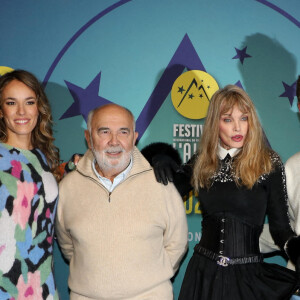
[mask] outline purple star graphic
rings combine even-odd
[[[141,138],[154,117],[170,92],[173,84],[177,77],[183,72],[185,68],[189,70],[201,70],[206,71],[187,34],[186,33],[180,44],[157,84],[154,89],[142,111],[138,117],[136,123],[136,127],[139,134],[139,138]],[[73,116],[82,115],[87,122],[88,111],[102,105],[113,102],[98,96],[101,75],[101,71],[85,90],[84,89],[66,81],[68,88],[74,99],[74,102],[62,116],[60,119],[68,118]]]
[[[186,34],[179,45],[169,63],[158,82],[137,119],[136,124],[137,131],[139,132],[139,138],[141,138],[170,92],[173,84],[179,75],[183,72],[185,68],[188,70],[201,70],[206,71],[194,47],[187,34]],[[74,102],[61,117],[61,119],[82,115],[86,122],[87,120],[88,112],[92,109],[105,104],[114,103],[102,97],[98,96],[100,85],[101,71],[85,89],[77,86],[69,82],[65,81],[68,88],[73,97]],[[236,85],[241,85],[239,81]]]
[[[235,48],[237,55],[232,58],[233,59],[240,59],[240,62],[243,64],[245,58],[247,58],[251,57],[250,55],[246,53],[247,47],[243,48],[242,50],[240,50],[236,48]]]
[[[60,118],[60,120],[63,119],[75,116],[82,115],[86,122],[89,111],[95,108],[112,102],[102,97],[98,96],[98,94],[100,87],[101,71],[85,89],[84,89],[69,82],[65,81],[66,84],[74,100],[74,102]]]
[[[287,97],[289,100],[291,107],[293,104],[293,100],[296,95],[296,84],[297,82],[296,81],[290,86],[284,82],[282,82],[285,89],[285,92],[280,95],[279,97]]]

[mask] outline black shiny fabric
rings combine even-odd
[[[199,194],[200,205],[203,213],[202,230],[202,237],[198,245],[215,253],[231,258],[238,258],[259,255],[259,238],[266,214],[268,215],[271,232],[276,243],[281,247],[294,234],[290,227],[287,212],[287,202],[284,169],[278,156],[273,154],[272,161],[274,165],[274,171],[269,174],[262,175],[251,190],[236,185],[232,173],[232,158],[226,157],[221,163],[220,171],[215,174],[211,189],[200,189]],[[295,288],[296,279],[295,272],[275,264],[268,264],[263,262],[222,266],[215,261],[195,251],[188,265],[181,289],[179,300],[254,300],[258,299],[269,300],[277,300],[288,299]]]
[[[289,299],[294,288],[294,272],[283,267],[274,264],[260,263],[255,263],[234,265],[230,265],[226,267],[220,266],[214,261],[195,253],[190,260],[181,289],[179,299],[182,300],[247,300],[278,300]]]
[[[232,258],[258,255],[260,254],[259,245],[259,237],[262,230],[262,226],[256,226],[245,223],[226,215],[226,213],[222,213],[214,216],[204,216],[202,223],[202,237],[199,245],[215,253],[223,255]]]

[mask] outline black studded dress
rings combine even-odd
[[[271,156],[274,169],[271,173],[261,176],[257,182],[251,190],[236,186],[232,172],[232,159],[229,154],[222,160],[220,170],[213,176],[213,183],[210,189],[200,189],[199,194],[199,199],[203,215],[201,240],[195,248],[194,253],[188,265],[180,292],[179,300],[263,300],[288,299],[295,286],[295,272],[275,264],[263,263],[259,248],[259,237],[262,230],[266,213],[268,216],[271,232],[276,244],[283,248],[286,242],[294,233],[290,227],[287,210],[287,199],[284,169],[283,165],[278,155],[272,151]]]

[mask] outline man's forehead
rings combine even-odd
[[[118,129],[125,128],[132,129],[133,125],[133,122],[131,116],[127,114],[112,114],[99,112],[93,116],[92,125],[92,127],[97,127],[97,128],[101,127],[106,128],[111,128]]]

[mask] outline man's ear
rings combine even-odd
[[[298,100],[298,110],[300,113],[300,102]]]
[[[89,149],[93,148],[91,146],[90,134],[89,130],[85,130],[84,132],[85,136],[85,138],[87,142]]]

